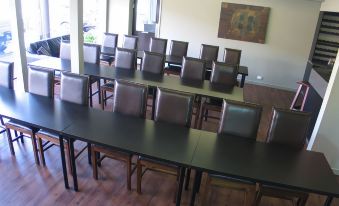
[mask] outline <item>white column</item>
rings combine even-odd
[[[329,162],[331,167],[336,174],[339,175],[339,125],[338,127],[339,119],[339,71],[338,73],[339,65],[339,52],[334,66],[323,101],[310,141],[308,146],[308,150],[312,150],[317,151],[324,153],[326,157]]]
[[[71,55],[71,69],[72,73],[82,74],[84,73],[84,69],[83,44],[83,0],[70,0],[70,33]]]
[[[24,34],[24,26],[23,22],[22,11],[21,0],[11,0],[10,2],[11,18],[12,35],[14,46],[14,56],[15,68],[21,68],[22,75],[17,75],[17,80],[15,81],[19,81],[23,82],[23,88],[24,88],[26,92],[28,90],[27,77],[27,62],[25,45]]]
[[[45,38],[50,38],[50,27],[49,10],[49,0],[40,0],[41,15],[42,21],[42,37]]]

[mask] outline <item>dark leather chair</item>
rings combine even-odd
[[[71,73],[67,72],[61,72],[61,79],[60,98],[61,100],[77,104],[84,106],[88,106],[88,92],[89,78],[86,76]],[[41,129],[35,135],[38,141],[39,149],[40,153],[40,157],[43,165],[46,165],[45,161],[44,152],[48,149],[53,146],[60,146],[59,138],[58,134],[54,133]],[[70,162],[70,158],[69,145],[65,140],[65,149],[66,159],[68,163],[70,173],[72,169]],[[87,148],[91,147],[88,145],[80,151],[78,155],[74,155],[77,157]],[[49,143],[44,145],[43,146],[42,142],[44,140]]]
[[[50,70],[38,68],[30,67],[28,70],[28,90],[30,93],[51,98],[55,97],[54,96],[54,70]],[[8,141],[10,147],[11,155],[15,155],[13,144],[13,142],[19,139],[23,142],[23,137],[27,137],[31,139],[36,164],[39,164],[38,152],[37,148],[35,134],[37,129],[20,124],[13,120],[11,120],[5,123],[7,133]],[[12,130],[20,133],[20,135],[15,135],[16,137],[12,140],[11,131]]]
[[[167,39],[164,39],[152,37],[150,40],[150,44],[149,51],[152,52],[161,54],[166,55],[167,43]]]
[[[14,63],[12,62],[4,62],[0,61],[0,85],[1,87],[5,87],[9,89],[13,89],[13,87],[14,81],[13,83],[14,77]],[[4,125],[4,121],[2,117],[0,115],[0,125],[1,131],[0,129],[0,134],[5,132],[6,130]]]
[[[217,46],[210,45],[204,44],[201,45],[200,55],[200,59],[204,60],[207,63],[212,63],[213,61],[217,61],[219,49],[219,47]]]
[[[169,56],[171,56],[182,59],[185,56],[187,56],[188,44],[190,43],[186,42],[173,40],[172,39],[169,52]],[[176,65],[168,63],[168,67],[165,68],[165,73],[170,74],[176,75],[180,75],[182,65]]]
[[[257,105],[246,103],[224,100],[222,112],[220,116],[221,121],[220,122],[218,130],[218,134],[222,135],[231,136],[237,138],[246,138],[255,141],[257,136],[257,133],[261,117],[262,107]],[[210,186],[214,186],[225,187],[230,189],[237,190],[241,191],[245,193],[245,197],[244,206],[252,206],[255,199],[256,189],[256,182],[247,181],[230,177],[218,175],[211,173],[207,173],[207,178],[205,187],[207,191],[203,195],[202,199],[203,205],[208,205],[207,199],[209,191]],[[220,136],[219,138],[228,138],[226,137]]]
[[[108,47],[114,49],[114,52],[117,46],[118,40],[118,34],[110,33],[105,32],[103,35],[103,39],[102,46],[104,47]],[[106,62],[107,62],[110,66],[114,60],[114,56],[110,56],[102,54],[101,53],[100,60]]]
[[[190,127],[192,114],[192,108],[194,99],[193,95],[157,88],[157,95],[155,105],[155,110],[154,121],[159,122],[165,122],[180,125],[184,127]],[[140,156],[137,162],[137,192],[141,193],[142,172],[142,168],[145,168],[145,172],[149,169],[175,175],[178,177],[178,167],[174,165],[163,163],[159,161],[144,157]]]
[[[141,64],[141,71],[157,74],[163,74],[164,70],[165,62],[165,56],[161,54],[152,52],[144,51],[143,58]]]
[[[228,48],[225,48],[224,51],[224,55],[223,60],[226,64],[239,66],[240,64],[241,57],[241,53],[242,51],[240,50]]]
[[[116,48],[115,59],[114,63],[115,69],[119,69],[136,70],[137,66],[137,54],[135,50],[120,48]],[[101,86],[101,93],[102,91],[101,98],[101,102],[102,102],[101,106],[103,110],[107,100],[108,99],[113,96],[106,96],[106,92],[112,92],[113,94],[114,88],[114,82],[110,81]]]
[[[115,81],[114,93],[113,106],[113,112],[125,115],[133,116],[141,118],[145,118],[146,114],[147,91],[147,87],[142,85],[129,83],[122,81]],[[132,168],[131,170],[132,162],[132,154],[115,150],[110,149],[102,146],[96,145],[92,145],[91,149],[92,153],[92,157],[93,177],[98,180],[98,164],[106,157],[120,161],[125,162],[127,171],[127,189],[131,191],[131,182]],[[98,159],[100,153],[104,154],[102,158]]]
[[[122,48],[134,50],[136,50],[138,45],[138,38],[137,36],[125,35],[124,34],[123,45],[122,43]]]
[[[225,63],[217,62],[213,62],[212,66],[212,70],[211,74],[210,81],[211,86],[214,86],[223,89],[232,89],[237,83],[237,73],[238,71],[237,66],[231,65],[229,65]],[[202,108],[201,115],[199,120],[199,124],[198,128],[201,129],[202,127],[202,121],[204,117],[206,122],[207,118],[219,119],[219,117],[209,116],[207,111],[211,110],[216,112],[220,112],[221,110],[222,104],[223,102],[219,99],[209,98],[203,103]]]
[[[181,79],[188,80],[199,81],[203,81],[205,76],[205,62],[199,59],[188,57],[183,57],[182,68],[181,73],[180,75]]]
[[[288,110],[285,109],[273,108],[271,121],[267,137],[267,144],[273,144],[278,145],[282,147],[286,147],[290,148],[294,150],[302,150],[306,141],[308,131],[310,124],[311,118],[311,114],[304,112]],[[296,197],[297,200],[297,206],[304,206],[306,203],[309,195],[305,192],[294,190],[282,188],[275,186],[271,186],[263,184],[260,184],[259,190],[257,194],[255,205],[259,205],[261,200],[262,196],[269,196],[284,199],[290,200],[293,202]]]

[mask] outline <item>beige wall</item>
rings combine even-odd
[[[217,38],[221,1],[217,0],[162,0],[162,9],[160,33],[160,37],[172,40],[190,41],[188,55],[194,57],[198,57],[201,43],[216,45],[220,45],[219,60],[222,60],[222,51],[226,47],[242,49],[243,53],[242,55],[241,64],[249,66],[249,75],[248,80],[264,84],[272,85],[278,87],[292,89],[296,88],[296,81],[302,79],[305,69],[311,46],[320,8],[320,3],[311,1],[279,0],[228,0],[227,2],[239,3],[270,7],[271,11],[267,33],[266,44],[260,44]],[[257,75],[263,76],[263,81],[256,80]]]
[[[321,7],[321,11],[329,11],[338,12],[339,10],[339,1],[337,0],[326,0],[322,3]]]

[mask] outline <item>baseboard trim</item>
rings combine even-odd
[[[246,80],[245,83],[246,85],[246,83],[260,86],[264,86],[273,88],[283,90],[292,92],[296,92],[297,88],[293,89],[291,88],[283,87],[271,84],[261,82],[250,80]]]

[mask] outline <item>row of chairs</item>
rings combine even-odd
[[[310,120],[310,115],[306,113],[274,108],[272,113],[272,117],[267,137],[267,142],[271,144],[278,144],[298,150],[303,148]],[[250,139],[255,141],[261,117],[262,106],[257,105],[224,100],[220,119],[221,119],[218,130],[218,134]],[[155,106],[155,114],[154,121],[159,122],[165,122],[180,125],[186,127],[190,127],[192,118],[194,99],[194,95],[157,88],[157,96]],[[113,112],[137,117],[141,118],[145,118],[147,97],[148,90],[147,86],[129,83],[122,81],[115,81],[113,107]],[[256,183],[212,174],[207,174],[207,187],[212,184],[223,185],[246,192],[246,197],[253,197],[256,195],[256,203],[258,204],[263,195],[272,195],[284,198],[288,198],[295,197],[299,198],[299,205],[304,205],[309,194],[295,191],[287,191],[281,188],[262,185],[256,191]],[[59,144],[58,135],[46,131],[28,127],[11,120],[5,123],[8,140],[12,154],[14,155],[13,141],[22,140],[22,136],[18,136],[14,139],[11,138],[10,129],[18,131],[27,135],[31,138],[36,163],[39,164],[38,151],[44,165],[44,153],[45,149],[42,140],[48,141],[54,144]],[[60,99],[66,101],[84,105],[88,105],[88,77],[64,72],[61,75],[61,84]],[[53,98],[54,74],[53,70],[48,70],[37,68],[29,68],[29,92],[35,94]],[[127,188],[131,190],[132,160],[132,154],[125,153],[100,146],[93,145],[88,147],[91,154],[94,178],[98,178],[97,166],[100,165],[103,158],[98,158],[101,152],[104,156],[123,161],[127,164]],[[137,191],[141,194],[141,184],[143,173],[149,169],[159,171],[164,171],[170,174],[178,175],[178,168],[174,165],[168,164],[149,158],[139,156],[137,160]],[[13,83],[7,78],[1,78],[0,85],[12,88]],[[1,68],[2,74],[9,74],[11,77],[11,67],[7,65],[7,68]],[[250,206],[253,202],[252,198],[246,198],[245,204]],[[39,149],[37,149],[36,142],[38,138]],[[65,154],[69,155],[68,149]],[[71,165],[68,170],[72,170]]]

